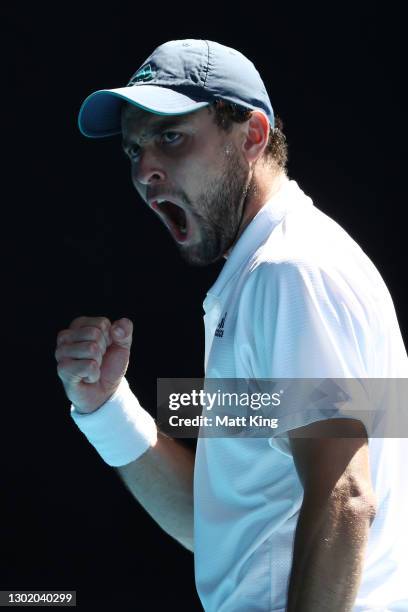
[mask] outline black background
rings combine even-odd
[[[56,373],[54,354],[56,334],[79,315],[127,316],[134,321],[134,338],[128,379],[143,405],[154,414],[156,377],[202,377],[204,346],[202,302],[223,263],[202,269],[189,267],[180,258],[170,236],[138,198],[131,185],[128,164],[120,149],[120,139],[90,140],[81,136],[76,123],[80,102],[93,90],[122,86],[158,44],[175,38],[207,38],[237,48],[253,60],[263,77],[276,113],[282,118],[289,145],[289,174],[322,210],[339,222],[375,262],[393,297],[404,339],[408,332],[405,279],[404,190],[399,183],[405,158],[398,127],[399,98],[392,91],[393,74],[382,53],[384,24],[373,3],[312,5],[291,2],[277,5],[197,4],[186,7],[170,4],[54,4],[54,8],[16,3],[2,17],[3,100],[2,125],[3,178],[2,231],[2,362],[1,525],[0,589],[76,589],[79,609],[124,610],[201,610],[194,586],[193,557],[157,527],[71,422],[68,402]]]

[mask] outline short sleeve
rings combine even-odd
[[[242,296],[238,320],[242,359],[246,360],[246,369],[249,378],[278,380],[275,389],[283,392],[281,405],[274,410],[280,425],[273,433],[278,436],[291,429],[329,418],[357,418],[365,424],[368,434],[371,429],[374,406],[371,401],[369,375],[372,334],[364,297],[337,271],[327,271],[321,267],[300,262],[267,263],[263,262],[251,274]]]

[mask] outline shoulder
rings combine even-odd
[[[254,318],[261,329],[260,335],[277,336],[277,331],[284,330],[286,339],[292,343],[299,343],[301,335],[304,343],[315,343],[317,339],[331,336],[343,344],[357,341],[364,343],[381,329],[383,315],[381,305],[387,300],[387,291],[380,288],[366,273],[363,266],[356,260],[347,261],[347,258],[324,256],[311,249],[300,253],[286,253],[286,257],[265,259],[259,258],[253,266],[243,287],[240,300],[240,311],[242,316]]]
[[[257,263],[268,263],[303,262],[309,266],[336,265],[342,264],[344,269],[350,260],[358,261],[362,265],[367,265],[371,263],[358,244],[342,226],[315,206],[306,206],[289,211],[275,227],[263,244],[258,249],[254,258]]]
[[[327,258],[317,258],[313,253],[274,261],[259,261],[252,269],[243,288],[240,302],[246,311],[262,317],[263,321],[275,325],[280,323],[293,332],[303,330],[305,325],[322,333],[330,329],[337,334],[371,335],[381,324],[381,306],[387,298],[386,290],[381,292],[382,299],[378,299],[379,295],[378,286],[370,282],[370,280],[358,266],[339,264]]]
[[[382,310],[390,300],[389,292],[380,274],[374,264],[349,234],[336,222],[318,209],[313,207],[286,216],[274,229],[265,241],[254,254],[246,278],[242,294],[245,300],[272,299],[276,303],[286,303],[289,299],[288,307],[295,306],[298,301],[310,301],[342,309],[348,308],[359,317],[367,316],[376,312],[381,305]]]

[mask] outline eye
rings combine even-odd
[[[161,139],[164,144],[174,144],[178,143],[181,139],[182,138],[182,134],[178,132],[172,131],[166,131],[161,134]]]
[[[129,146],[126,151],[126,155],[132,160],[135,160],[139,158],[140,154],[140,148],[138,145],[134,144],[133,144]]]

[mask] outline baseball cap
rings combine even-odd
[[[259,73],[252,62],[238,51],[214,41],[188,39],[169,41],[156,48],[131,78],[125,87],[95,91],[85,99],[80,109],[78,120],[79,128],[83,135],[92,138],[106,137],[121,133],[121,107],[125,101],[149,112],[159,115],[180,115],[190,113],[206,106],[218,99],[224,100],[246,108],[262,110],[268,118],[272,128],[274,127],[274,114],[268,94]]]

